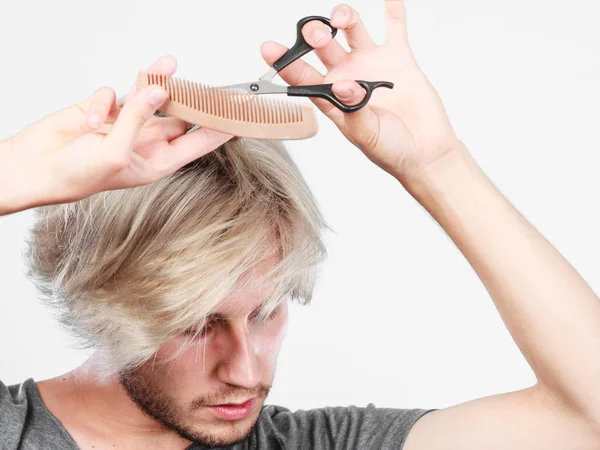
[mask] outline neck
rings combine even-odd
[[[164,428],[161,424],[141,411],[128,395],[121,385],[116,375],[100,378],[94,368],[98,355],[94,355],[80,367],[59,377],[37,383],[38,389],[45,405],[60,421],[81,448],[90,448],[97,443],[101,449],[103,443],[115,445],[119,448],[176,448],[186,449],[191,443],[172,431]],[[72,411],[77,411],[76,416]]]

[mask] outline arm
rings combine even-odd
[[[600,345],[600,302],[587,284],[551,244],[529,224],[495,187],[465,150],[461,149],[446,156],[424,170],[419,180],[409,185],[408,190],[438,222],[453,240],[472,266],[490,294],[506,325],[537,377],[539,383],[526,390],[481,399],[431,413],[419,420],[409,435],[404,450],[487,449],[596,449],[600,444],[600,364],[597,355]]]
[[[139,90],[133,89],[122,108],[117,104],[114,90],[106,88],[100,89],[89,99],[48,116],[5,141],[0,142],[0,215],[11,213],[38,206],[76,201],[105,190],[128,188],[151,183],[172,173],[186,164],[215,149],[232,137],[209,129],[201,129],[186,135],[186,123],[173,117],[159,118],[153,115],[167,98],[167,92],[156,86],[148,86]],[[172,76],[176,67],[175,61],[169,57],[160,59],[148,70]]]
[[[328,70],[326,77],[305,62],[295,62],[280,74],[291,85],[331,83],[340,100],[348,104],[356,104],[364,98],[364,92],[352,79],[393,81],[395,89],[375,93],[366,107],[355,113],[344,114],[319,98],[314,100],[315,105],[335,123],[347,139],[361,150],[369,159],[396,178],[435,218],[463,252],[490,293],[506,325],[537,376],[538,384],[521,391],[481,399],[425,415],[413,428],[405,445],[404,450],[524,450],[595,449],[600,448],[600,363],[596,358],[600,348],[600,304],[592,291],[555,249],[516,211],[480,170],[467,150],[455,135],[439,97],[416,63],[408,42],[405,6],[403,0],[386,0],[387,39],[384,45],[375,45],[356,11],[345,5],[335,7],[331,25],[344,30],[351,52],[330,38],[329,30],[317,22],[310,22],[303,29],[305,37],[317,50],[318,55]],[[263,44],[263,57],[271,65],[286,49],[278,43]],[[326,37],[317,42],[313,37],[316,31],[326,32]]]
[[[438,222],[457,245],[486,287],[510,332],[536,375],[541,388],[556,400],[600,426],[600,360],[596,357],[600,346],[600,301],[589,286],[560,254],[508,201],[483,173],[467,152],[454,154],[434,164],[425,171],[426,178],[410,187],[410,192]]]
[[[11,166],[10,159],[12,149],[11,140],[9,139],[0,142],[0,194],[0,216],[8,214],[24,208],[20,208],[19,205],[25,203],[25,202],[16,198],[17,191],[11,186],[12,182],[9,178],[10,174],[7,168]]]

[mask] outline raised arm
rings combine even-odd
[[[304,27],[305,38],[319,49],[317,53],[328,70],[326,77],[304,62],[296,62],[280,73],[291,84],[334,83],[334,89],[346,104],[355,104],[365,97],[361,87],[351,80],[387,80],[395,83],[394,90],[375,92],[368,106],[356,113],[344,114],[319,99],[314,102],[366,156],[397,179],[439,223],[466,257],[486,287],[513,337],[537,376],[538,384],[521,391],[485,398],[427,414],[417,422],[404,446],[404,450],[526,450],[599,449],[600,443],[600,302],[586,283],[569,264],[510,204],[483,173],[453,131],[440,98],[416,64],[408,43],[404,1],[386,0],[387,40],[383,46],[374,44],[355,10],[345,5],[337,6],[332,14],[332,25],[345,31],[351,53],[332,40],[328,29],[318,22],[311,22]],[[261,50],[267,63],[273,63],[286,49],[277,43],[265,43]],[[317,42],[315,34],[324,31],[324,38]]]
[[[127,188],[150,183],[170,174],[186,164],[215,149],[232,137],[212,130],[202,129],[186,134],[187,124],[175,118],[158,118],[153,115],[167,98],[167,94],[161,87],[150,86],[130,92],[123,106],[117,105],[114,90],[107,88],[100,89],[89,99],[48,116],[0,144],[0,215],[11,213],[37,206],[75,201],[105,190]],[[172,75],[177,67],[172,57],[163,57],[150,67],[149,71]]]
[[[507,327],[537,377],[537,385],[522,391],[480,399],[425,416],[414,428],[405,446],[405,450],[488,449],[600,449],[600,363],[596,356],[600,348],[600,302],[587,284],[561,255],[508,201],[491,182],[464,149],[452,153],[430,165],[410,187],[411,194],[431,213],[460,249],[483,282]]]
[[[26,202],[17,198],[18,193],[12,188],[11,183],[8,177],[9,170],[7,169],[9,157],[8,155],[13,152],[12,147],[12,141],[9,139],[0,141],[0,216],[23,209],[27,209],[24,207],[19,207],[19,205],[24,205]]]

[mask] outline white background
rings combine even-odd
[[[326,236],[331,257],[324,266],[312,307],[292,307],[288,335],[283,347],[275,386],[268,402],[295,408],[374,403],[378,406],[441,408],[482,396],[524,388],[536,382],[532,372],[512,340],[482,284],[446,234],[392,178],[372,164],[320,114],[320,133],[312,139],[288,144],[336,233]],[[564,254],[596,291],[600,292],[600,219],[598,215],[600,131],[600,37],[598,2],[587,0],[505,0],[497,3],[472,0],[408,0],[410,41],[420,65],[440,93],[457,132],[490,178],[524,215]],[[0,8],[0,38],[3,60],[0,81],[3,108],[0,138],[7,137],[44,115],[81,100],[105,84],[124,94],[134,82],[137,73],[162,54],[173,54],[180,63],[178,76],[218,86],[255,79],[268,69],[259,54],[259,45],[267,39],[293,45],[297,20],[310,14],[328,15],[335,3],[321,0],[193,1],[2,1]],[[83,361],[86,355],[73,349],[71,339],[59,329],[24,277],[21,254],[33,214],[26,212],[0,219],[0,379],[7,385],[32,377],[38,381],[68,371]],[[384,42],[384,0],[356,0],[350,4],[360,11],[376,42]],[[318,65],[316,57],[309,55],[305,59]]]

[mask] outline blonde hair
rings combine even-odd
[[[275,291],[265,302],[261,318],[267,317],[282,299],[292,298],[304,303],[310,303],[318,264],[327,255],[320,236],[327,227],[303,178],[282,144],[278,142],[235,138],[214,151],[165,178],[149,185],[130,189],[104,192],[74,203],[39,208],[27,252],[30,279],[36,284],[45,302],[56,309],[58,319],[77,337],[82,348],[107,348],[110,356],[106,373],[135,368],[152,357],[161,344],[202,322],[230,293],[239,288],[240,280],[256,283],[256,278],[243,276],[257,263],[276,251],[280,261],[268,275]]]

